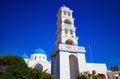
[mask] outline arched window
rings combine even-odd
[[[68,30],[66,28],[65,30],[65,34],[68,34]]]
[[[66,41],[66,44],[71,45],[73,45],[74,44],[72,40],[71,41],[70,39]]]
[[[66,12],[64,10],[64,15],[66,15]]]
[[[38,64],[35,65],[35,68],[38,69],[40,69],[44,67],[42,65],[38,63]]]
[[[68,13],[68,16],[70,16],[70,13]]]
[[[73,35],[73,31],[71,30],[70,29],[70,34]]]
[[[66,24],[70,24],[72,23],[68,20],[65,20],[64,23]]]

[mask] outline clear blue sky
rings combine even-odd
[[[0,0],[0,55],[7,54],[13,54],[21,56],[22,54],[27,53],[29,56],[36,49],[40,47],[45,50],[48,56],[48,60],[50,60],[50,55],[51,51],[55,48],[56,35],[55,33],[57,28],[56,23],[57,19],[56,15],[58,10],[63,4],[70,8],[75,12],[73,12],[73,16],[75,19],[75,27],[77,27],[77,35],[79,38],[79,45],[84,46],[85,46],[87,51],[86,54],[87,62],[91,62],[89,48],[88,50],[88,45],[91,45],[92,54],[93,58],[93,61],[99,63],[106,63],[108,67],[116,65],[120,65],[120,1],[118,0],[31,0]]]

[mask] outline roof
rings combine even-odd
[[[25,52],[24,55],[20,56],[25,59],[29,59],[29,57]]]
[[[39,48],[35,50],[34,49],[34,54],[46,54],[44,50],[40,48]]]

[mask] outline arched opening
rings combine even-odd
[[[40,69],[44,67],[42,65],[38,63],[38,64],[35,65],[35,68],[38,69]]]
[[[68,30],[66,28],[65,30],[65,34],[68,34]]]
[[[68,16],[70,16],[70,13],[68,11]]]
[[[79,69],[78,68],[78,63],[77,59],[74,55],[70,55],[69,58],[70,71],[70,79],[76,79]]]
[[[64,23],[66,24],[70,24],[72,23],[68,20],[65,20]]]
[[[65,16],[66,14],[65,10],[64,12],[63,12]]]
[[[73,35],[73,30],[70,30],[70,34]]]
[[[71,40],[69,38],[66,42],[67,45],[73,45],[75,43]]]

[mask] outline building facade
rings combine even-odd
[[[56,47],[51,53],[51,69],[52,67],[51,72],[52,70],[51,74],[53,74],[55,78],[56,79],[76,79],[77,74],[81,72],[88,71],[92,72],[92,70],[94,70],[98,73],[101,74],[101,73],[105,75],[107,79],[107,77],[106,73],[107,69],[106,64],[87,63],[86,61],[85,52],[86,52],[85,47],[81,46],[78,45],[78,39],[79,39],[76,34],[76,27],[74,25],[74,19],[72,15],[73,12],[74,11],[69,8],[65,6],[61,7],[58,11],[57,16],[58,17],[57,24],[57,28],[56,35],[57,33]]]
[[[22,56],[27,64],[28,66],[29,67],[39,69],[43,68],[43,71],[48,70],[45,72],[50,73],[51,73],[51,64],[49,61],[48,63],[47,56],[44,50],[40,48],[39,48],[35,50],[34,51],[30,56],[30,58],[25,54]]]

